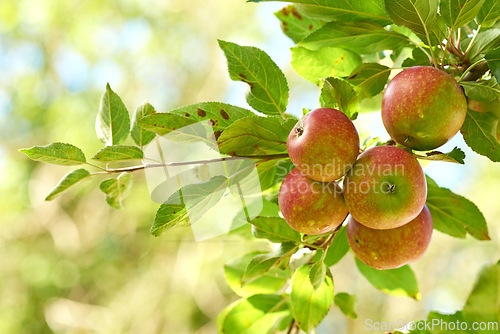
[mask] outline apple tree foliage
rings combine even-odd
[[[96,132],[104,147],[89,160],[78,146],[59,142],[19,150],[31,159],[57,165],[79,167],[63,177],[46,198],[49,202],[84,179],[101,179],[99,187],[111,207],[119,209],[132,188],[133,173],[152,166],[143,161],[143,147],[156,138],[197,122],[208,120],[217,141],[217,148],[224,157],[248,157],[256,162],[264,202],[261,214],[233,233],[247,233],[251,228],[252,238],[268,239],[270,252],[250,253],[225,265],[224,272],[228,284],[241,298],[223,310],[216,321],[221,333],[263,333],[301,329],[307,333],[314,330],[332,307],[338,307],[347,317],[356,318],[356,296],[334,289],[335,265],[350,250],[344,226],[320,236],[303,235],[291,229],[279,214],[277,195],[283,176],[278,173],[279,168],[291,168],[286,149],[287,135],[298,120],[287,112],[289,89],[286,77],[265,51],[219,39],[219,45],[227,61],[230,79],[248,84],[247,101],[254,111],[219,102],[201,102],[159,114],[149,102],[139,106],[132,115],[117,94],[107,85],[101,99],[96,122]],[[469,148],[495,162],[500,162],[500,145],[497,127],[500,113],[500,0],[297,0],[274,14],[283,31],[296,44],[291,49],[293,69],[302,77],[318,86],[318,106],[337,108],[353,120],[362,112],[369,110],[366,105],[379,101],[392,72],[413,66],[435,66],[454,76],[464,91],[469,103],[497,105],[489,110],[469,110],[460,132]],[[444,188],[427,176],[428,194],[426,203],[432,215],[435,230],[459,238],[465,238],[467,234],[478,240],[489,240],[486,222],[475,203]],[[232,180],[215,177],[204,181],[204,187],[184,186],[171,196],[181,198],[180,203],[170,198],[159,206],[151,231],[157,237],[178,225],[190,225],[188,208],[201,215],[219,199],[213,190]],[[498,264],[484,268],[462,311],[451,316],[432,311],[428,318],[500,321],[498,289],[500,276]],[[415,275],[409,266],[388,270],[375,270],[356,259],[356,268],[371,284],[385,293],[419,299],[420,294]],[[419,159],[436,160],[465,164],[465,153],[458,146],[450,152],[410,152]],[[378,138],[366,138],[363,149],[379,144]],[[496,310],[485,314],[484,309]]]

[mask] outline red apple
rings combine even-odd
[[[345,175],[354,163],[359,153],[359,138],[356,130],[350,119],[344,114],[336,109],[328,108],[321,108],[312,111],[301,118],[289,134],[287,141],[287,148],[290,158],[293,163],[302,173],[310,178],[318,181],[327,182],[336,180]]]
[[[395,146],[379,146],[369,149],[361,154],[353,167],[346,176],[343,184],[344,196],[348,210],[355,220],[368,227],[375,229],[387,229],[399,227],[414,219],[421,211],[425,204],[427,191],[425,176],[419,163],[410,153],[403,149]]]
[[[393,139],[401,145],[418,150],[429,150],[434,149],[444,144],[454,136],[460,129],[465,119],[467,108],[467,101],[461,88],[452,76],[441,70],[427,66],[416,66],[404,70],[395,76],[387,86],[382,98],[382,117],[385,128]]]
[[[279,192],[279,207],[287,223],[296,231],[307,234],[320,234],[328,232],[334,229],[344,221],[348,214],[341,188],[334,182],[325,183],[313,180],[303,175],[299,169],[294,168],[284,179]]]
[[[361,261],[370,266],[377,269],[391,269],[396,268],[417,260],[424,254],[430,242],[433,230],[433,224],[431,214],[425,205],[420,214],[410,222],[404,225],[393,229],[379,230],[369,228],[361,224],[351,217],[348,222],[346,230],[349,243],[355,254]]]

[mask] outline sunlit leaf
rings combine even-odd
[[[84,153],[77,147],[73,145],[65,143],[56,142],[45,146],[36,146],[29,148],[20,149],[19,151],[27,155],[30,159],[34,160],[53,164],[58,165],[62,165],[66,166],[84,164],[86,160]]]
[[[268,115],[279,115],[283,116],[287,106],[289,89],[285,76],[279,68],[265,52],[255,47],[243,46],[230,42],[219,40],[219,45],[226,57],[228,64],[228,71],[232,80],[246,82],[250,87],[250,91],[246,97],[248,104],[258,111]]]
[[[141,128],[137,123],[144,117],[156,113],[156,111],[152,105],[147,102],[137,108],[133,116],[132,121],[131,136],[135,143],[141,147],[146,145],[154,139],[156,135],[155,133]]]
[[[434,228],[442,232],[455,237],[465,238],[467,232],[479,240],[490,240],[485,219],[481,212],[474,203],[461,196],[454,193],[446,188],[439,187],[435,181],[426,175],[428,190],[426,204],[430,211],[432,216]]]
[[[320,79],[328,77],[341,77],[350,75],[353,70],[360,65],[362,61],[359,55],[350,51],[343,49],[331,47],[327,47],[317,50],[309,50],[303,47],[291,47],[292,55],[292,60],[291,65],[297,73],[307,80],[315,84],[320,84]]]
[[[318,29],[323,25],[323,21],[302,16],[294,5],[289,5],[274,13],[275,16],[280,20],[282,31],[296,43],[297,43],[312,32]]]
[[[293,2],[298,5],[299,10],[308,16],[329,21],[341,21],[348,22],[362,19],[371,20],[383,24],[389,24],[390,20],[384,10],[383,0],[294,0]],[[249,2],[281,1],[290,2],[286,0],[249,0]]]
[[[45,199],[46,201],[50,201],[57,197],[60,193],[64,191],[90,175],[88,171],[84,169],[78,169],[70,172],[65,175],[54,188],[50,192]]]
[[[107,146],[98,152],[94,155],[93,159],[105,162],[118,161],[143,159],[143,153],[141,149],[135,146],[113,145],[115,146]]]
[[[381,25],[369,21],[349,22],[338,22],[334,21],[328,23],[305,38],[297,45],[313,50],[317,50],[326,47],[331,47],[342,48],[360,54],[366,54],[379,52],[379,51],[396,49],[408,44],[409,41],[407,37],[394,31],[388,31]]]
[[[122,173],[115,179],[110,179],[103,181],[100,185],[100,190],[106,194],[106,202],[112,207],[116,209],[122,208],[122,203],[123,199],[129,195],[132,185],[133,178],[131,174],[127,173]]]
[[[406,265],[396,269],[380,270],[375,269],[365,264],[357,258],[355,260],[357,268],[360,272],[374,287],[390,295],[411,297],[417,300],[421,299],[415,275],[409,266]]]
[[[342,311],[342,313],[352,319],[356,319],[357,318],[356,307],[356,297],[355,295],[351,295],[347,293],[341,292],[343,293],[337,293],[334,298],[334,302],[337,307]]]
[[[108,83],[105,91],[102,96],[96,121],[96,130],[98,138],[106,145],[119,145],[123,143],[128,136],[130,129],[130,120],[128,112],[120,97],[113,91]]]
[[[468,110],[465,120],[460,130],[465,141],[469,147],[477,153],[488,157],[491,161],[498,162],[500,161],[500,144],[496,139],[494,135],[498,121],[498,120],[494,114],[489,112],[477,112],[472,110]]]
[[[269,295],[259,294],[241,300],[227,313],[223,323],[222,333],[241,334],[259,334],[271,332],[276,325],[276,322],[289,314],[289,310],[287,302],[282,296],[276,295]]]
[[[316,291],[309,280],[310,265],[304,265],[296,270],[292,278],[291,287],[291,299],[292,313],[299,327],[306,332],[308,332],[317,326],[321,322],[328,312],[333,302],[334,294],[334,287],[332,278],[328,274],[319,288]]]
[[[334,108],[341,111],[351,119],[355,119],[359,110],[359,99],[352,85],[346,81],[338,78],[330,78],[325,79],[321,90],[320,99],[320,103],[322,107]]]

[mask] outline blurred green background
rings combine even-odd
[[[302,107],[316,108],[318,89],[295,74],[289,64],[291,42],[279,31],[279,23],[273,14],[282,4],[248,4],[241,0],[66,1],[48,0],[0,1],[0,289],[0,333],[215,333],[215,317],[227,305],[238,298],[225,283],[222,264],[251,251],[268,247],[266,242],[224,237],[202,242],[195,242],[190,228],[177,228],[157,239],[148,233],[158,205],[150,200],[143,173],[136,173],[133,191],[120,211],[108,207],[95,179],[85,181],[52,202],[44,202],[45,195],[70,168],[32,162],[16,150],[20,148],[60,141],[80,146],[89,157],[102,147],[95,134],[94,124],[100,98],[107,81],[122,98],[130,112],[147,99],[159,112],[200,101],[223,101],[243,106],[246,85],[229,81],[224,58],[217,45],[217,38],[259,47],[267,51],[284,71],[291,87],[289,111],[299,116]],[[335,307],[318,329],[318,333],[362,333],[367,318],[377,321],[415,320],[424,318],[431,308],[450,313],[462,306],[480,267],[499,259],[500,168],[467,150],[467,167],[434,163],[426,168],[437,182],[474,201],[486,216],[493,241],[457,240],[437,232],[425,257],[413,266],[420,283],[422,298],[421,302],[386,295],[370,286],[356,271],[351,253],[332,269],[336,292],[344,291],[358,295],[358,320],[347,320]],[[361,115],[356,124],[361,132],[369,131],[384,135],[378,114]],[[464,146],[459,137],[452,144]]]

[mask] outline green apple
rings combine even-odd
[[[416,66],[404,70],[394,77],[387,86],[382,98],[382,120],[387,131],[396,142],[407,147],[418,150],[432,150],[444,144],[454,136],[460,129],[465,119],[467,108],[467,101],[461,88],[452,76],[441,70],[427,66]]]
[[[372,229],[387,229],[399,227],[414,219],[421,211],[426,201],[427,188],[424,173],[419,163],[410,153],[403,149],[395,146],[378,146],[361,153],[353,167],[345,177],[343,185],[345,202],[350,213],[357,221]]]
[[[420,214],[410,222],[397,228],[384,230],[380,230],[372,229],[361,224],[351,217],[349,218],[346,230],[349,243],[355,254],[361,261],[370,266],[377,269],[391,269],[396,268],[417,260],[424,254],[430,242],[433,230],[433,224],[431,214],[425,205]]]
[[[345,175],[354,163],[359,153],[359,138],[356,130],[350,119],[344,114],[338,110],[330,108],[320,108],[312,111],[303,116],[297,123],[290,133],[287,140],[287,148],[290,158],[293,163],[302,173],[310,178],[318,181],[327,182],[336,180]]]
[[[324,183],[307,178],[299,169],[294,168],[284,179],[280,189],[278,199],[280,209],[287,223],[296,231],[307,234],[320,234],[328,232],[339,226],[344,221],[348,214],[341,188],[334,182]]]

